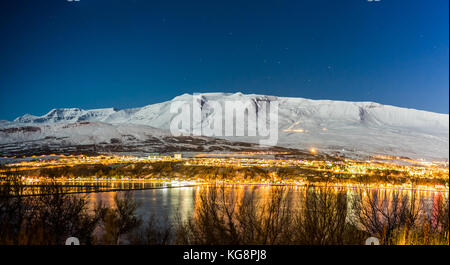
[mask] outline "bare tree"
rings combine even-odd
[[[290,241],[292,229],[293,217],[291,192],[285,187],[280,186],[278,187],[273,187],[269,196],[265,201],[258,200],[255,196],[254,192],[244,198],[239,208],[239,213],[237,217],[241,232],[241,240],[247,244],[267,244],[271,245],[276,244],[288,244]]]
[[[134,245],[167,245],[172,243],[173,235],[173,231],[172,226],[169,222],[167,216],[164,221],[164,225],[152,214],[148,219],[144,227],[137,229],[131,234],[130,238],[130,242]]]
[[[138,205],[134,199],[131,191],[125,191],[122,197],[117,192],[114,198],[115,208],[111,209],[108,209],[106,213],[103,217],[103,225],[104,233],[102,239],[102,243],[107,244],[120,244],[121,237],[131,232],[135,229],[141,224],[142,220],[137,216],[136,212]]]
[[[25,189],[25,187],[22,182],[19,175],[9,170],[5,172],[5,176],[2,180],[0,187],[0,244],[18,244],[19,235],[22,229],[22,225],[27,217],[27,214],[29,206],[27,198],[23,196]]]
[[[382,244],[393,244],[396,236],[396,230],[403,228],[408,229],[412,229],[416,227],[418,218],[420,213],[420,207],[417,206],[417,200],[415,196],[410,197],[406,194],[402,194],[397,191],[392,191],[392,195],[389,195],[387,190],[380,191],[376,190],[367,191],[367,195],[365,196],[363,191],[361,191],[356,195],[352,205],[355,216],[354,220],[356,225],[361,227],[365,231],[379,238]]]
[[[200,194],[194,218],[180,225],[178,229],[178,243],[189,244],[279,244],[289,242],[286,238],[290,234],[288,232],[292,218],[290,214],[289,200],[285,187],[274,188],[272,192],[266,200],[262,202],[261,198],[257,198],[254,191],[246,193],[242,196],[237,196],[233,188],[228,189],[223,186],[209,188],[209,191],[204,191]]]
[[[348,222],[348,198],[345,189],[334,190],[329,187],[318,187],[320,188],[309,187],[304,194],[303,200],[295,217],[295,224],[296,230],[294,234],[294,241],[296,244],[319,245],[354,244],[360,244],[360,240],[363,236],[361,232],[356,229],[352,224]]]

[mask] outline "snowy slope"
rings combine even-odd
[[[1,143],[11,143],[23,141],[25,140],[30,141],[53,137],[56,138],[65,138],[70,139],[70,142],[74,144],[90,144],[104,142],[110,142],[111,139],[118,139],[129,138],[143,141],[148,139],[150,137],[155,137],[170,136],[170,133],[166,131],[143,125],[121,124],[111,124],[100,122],[80,122],[76,123],[39,124],[31,126],[15,127],[0,129],[0,133]]]
[[[22,126],[18,124],[0,128],[0,156],[26,156],[48,154],[68,154],[79,153],[86,154],[109,153],[118,153],[144,155],[151,153],[196,152],[210,152],[214,151],[229,152],[241,151],[252,152],[260,150],[259,145],[246,143],[233,142],[222,139],[198,136],[194,137],[187,136],[173,137],[169,131],[154,128],[146,125],[132,124],[112,124],[100,122],[89,122],[36,124]],[[265,148],[264,151],[280,151],[285,152],[290,150],[277,148]]]
[[[449,114],[441,114],[411,109],[402,108],[370,102],[352,102],[280,97],[260,95],[245,95],[241,93],[208,93],[202,95],[201,102],[203,109],[203,124],[193,124],[197,127],[207,127],[217,115],[207,102],[218,101],[222,104],[226,101],[250,101],[257,105],[257,110],[263,102],[278,101],[279,105],[279,118],[278,125],[279,135],[278,146],[305,149],[316,147],[321,151],[333,153],[338,152],[366,155],[371,154],[384,154],[406,156],[416,158],[439,159],[449,159]],[[185,94],[168,101],[139,108],[121,110],[110,108],[104,109],[84,110],[76,108],[64,109],[55,109],[44,115],[39,117],[28,114],[18,118],[11,123],[5,122],[0,123],[0,128],[8,128],[22,126],[49,126],[55,135],[65,135],[65,137],[74,137],[74,141],[86,142],[89,137],[97,137],[97,141],[101,141],[102,137],[110,139],[115,137],[114,132],[120,131],[120,125],[127,127],[137,139],[142,139],[143,135],[149,134],[147,126],[162,129],[158,133],[167,134],[171,121],[175,114],[170,113],[170,107],[173,101],[185,101],[192,104],[193,95]],[[67,124],[78,122],[95,122],[92,126],[98,129],[89,128],[90,132],[84,136],[78,128],[73,129],[61,127]],[[17,136],[9,134],[0,135],[0,143],[13,142],[35,137],[25,134]],[[226,137],[226,139],[257,143],[260,138],[250,137]],[[113,126],[114,130],[104,128],[108,126]],[[126,133],[122,131],[120,135]]]

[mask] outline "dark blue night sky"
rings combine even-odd
[[[10,120],[26,113],[41,115],[53,108],[62,107],[99,108],[107,107],[130,108],[165,101],[183,93],[204,92],[237,92],[336,100],[367,101],[445,113],[449,113],[449,0],[382,0],[378,3],[362,0],[232,1],[158,1],[81,0],[75,3],[64,0],[6,0],[0,2],[0,119]]]

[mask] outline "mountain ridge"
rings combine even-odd
[[[398,155],[419,158],[448,159],[449,115],[420,110],[397,107],[368,101],[361,102],[322,100],[237,93],[199,93],[203,114],[202,124],[192,124],[203,131],[216,117],[221,117],[210,105],[211,101],[217,101],[222,104],[226,101],[252,101],[257,107],[264,102],[277,101],[279,106],[278,111],[278,145],[282,147],[296,148],[305,150],[314,147],[324,152],[333,153],[352,153],[361,155],[378,154]],[[0,123],[0,128],[16,127],[32,125],[44,125],[59,128],[57,124],[65,124],[85,122],[98,122],[106,124],[114,124],[134,126],[139,125],[147,126],[168,132],[171,120],[177,114],[169,112],[171,104],[176,101],[185,101],[191,106],[195,95],[186,93],[175,97],[171,100],[136,108],[122,109],[108,108],[85,110],[78,108],[70,108],[54,109],[41,116],[36,116],[27,114],[17,118],[12,122],[6,122]],[[217,136],[226,140],[253,143],[257,143],[260,137],[238,136],[231,137]],[[3,134],[0,142],[10,142],[12,135]],[[25,139],[32,136],[16,135],[15,140]],[[101,130],[95,133],[101,135]]]
[[[298,97],[284,97],[267,95],[257,94],[244,94],[240,92],[232,93],[213,92],[209,93],[199,93],[201,95],[217,99],[217,97],[243,96],[254,97],[263,97],[271,99],[292,100],[297,100],[312,101],[320,103],[347,103],[354,104],[360,106],[366,105],[370,107],[377,107],[382,106],[408,110],[426,113],[431,113],[438,115],[449,116],[449,114],[439,113],[423,110],[413,108],[399,107],[391,105],[378,103],[373,101],[348,101],[340,100],[318,99],[310,99]],[[82,113],[93,112],[113,112],[113,113],[122,111],[127,112],[131,112],[136,110],[143,109],[147,107],[164,103],[179,100],[190,100],[193,94],[185,93],[184,94],[177,96],[170,100],[158,103],[151,104],[140,107],[121,109],[113,107],[103,108],[90,109],[72,108],[56,108],[52,109],[47,113],[43,115],[39,116],[27,113],[14,119],[13,122],[26,123],[33,122],[31,118],[37,119],[41,119],[45,117],[52,116],[54,112],[63,111],[73,111]]]

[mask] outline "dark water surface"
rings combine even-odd
[[[191,218],[196,208],[196,203],[200,200],[199,196],[204,189],[211,189],[206,185],[198,185],[196,186],[174,187],[163,187],[159,186],[152,188],[132,191],[133,196],[139,205],[137,212],[144,220],[150,216],[156,217],[163,223],[167,222],[176,223],[180,220],[184,221]],[[433,205],[438,199],[443,197],[448,199],[448,192],[420,191],[379,189],[379,190],[359,188],[354,189],[348,188],[335,189],[328,189],[323,192],[335,192],[339,191],[347,194],[349,207],[350,207],[353,196],[359,193],[366,194],[370,192],[376,192],[385,200],[391,200],[394,194],[398,194],[411,197],[415,195],[418,203],[420,203],[425,213],[430,215]],[[274,190],[281,188],[277,186],[259,185],[232,185],[225,187],[229,196],[236,198],[237,201],[244,196],[253,196],[252,198],[261,202],[269,198]],[[91,207],[100,201],[109,206],[114,206],[114,197],[116,193],[122,193],[125,191],[112,191],[108,192],[94,192],[89,194],[89,202]],[[286,188],[293,203],[291,207],[301,207],[304,205],[302,197],[308,190],[304,187],[291,186]],[[322,190],[321,187],[316,190]]]

